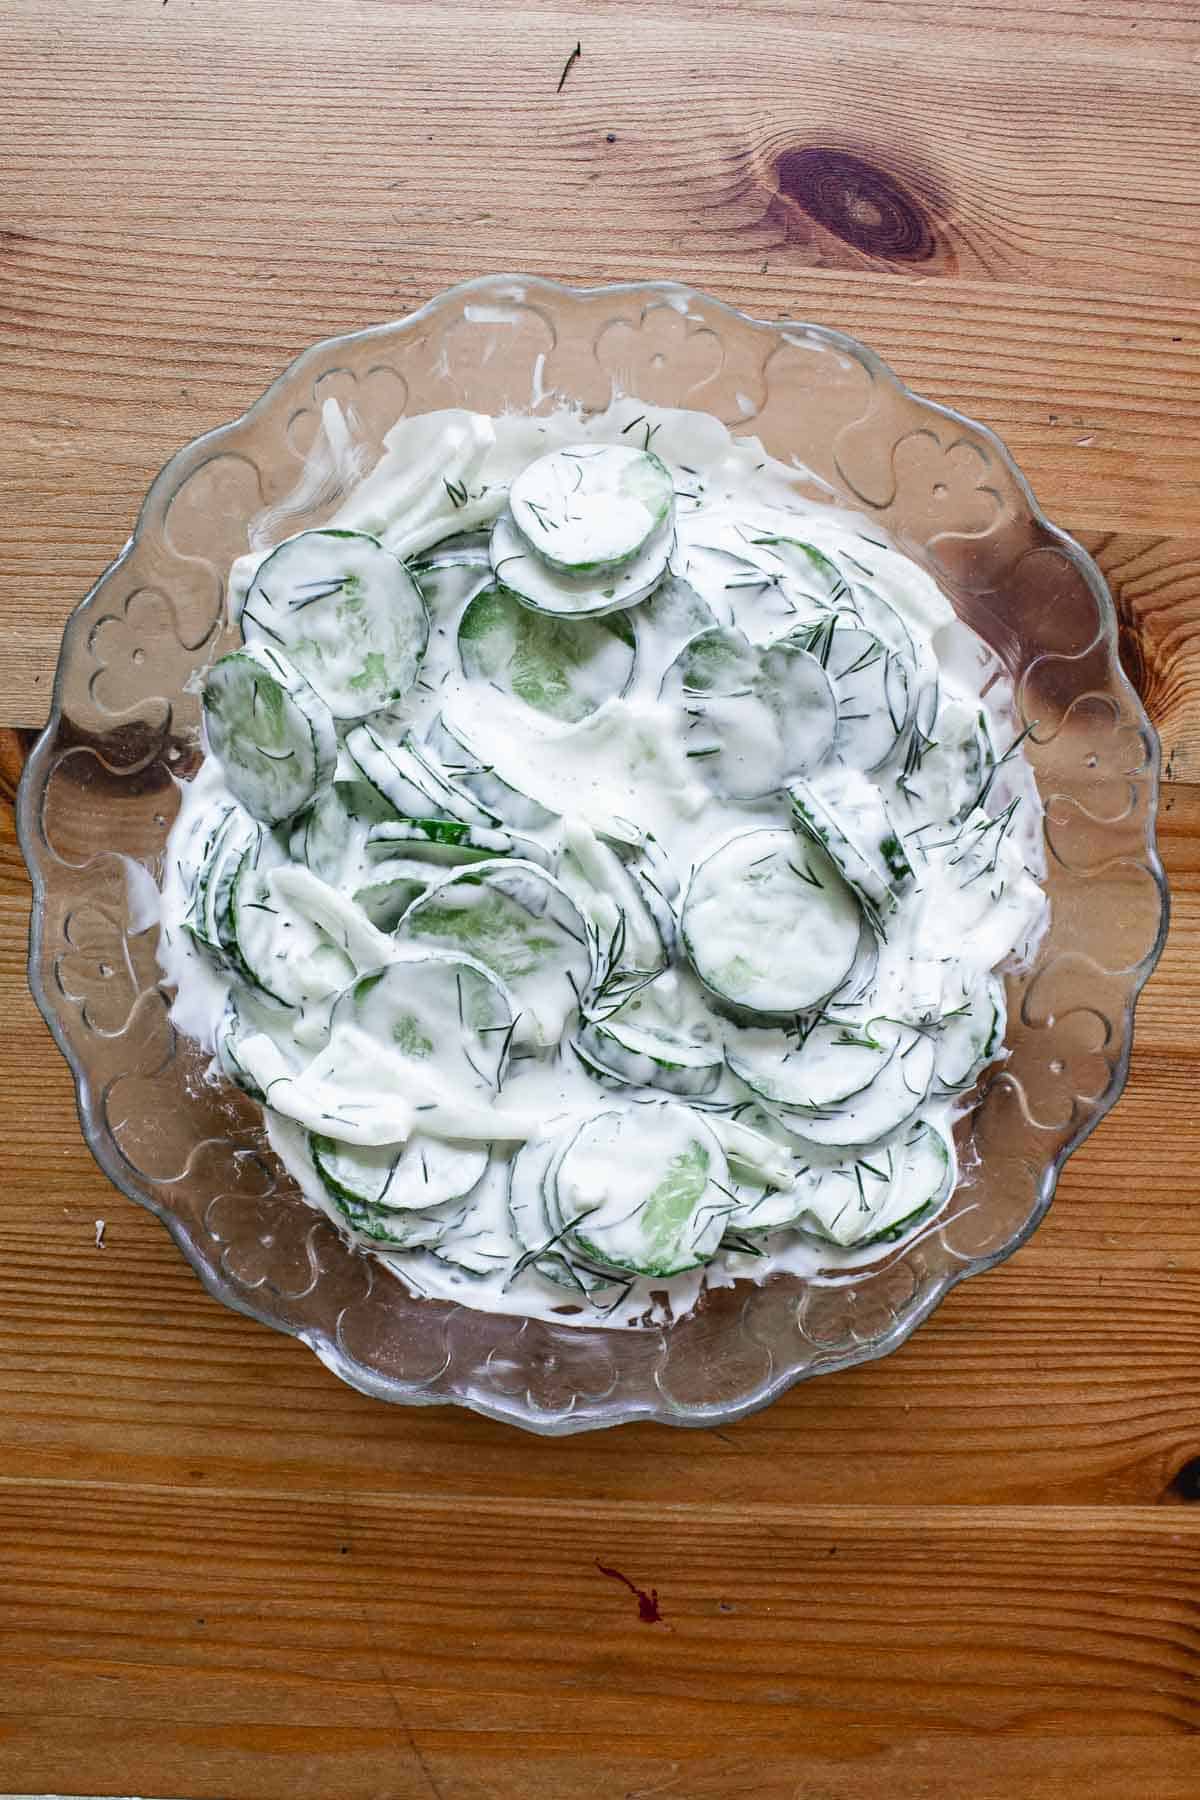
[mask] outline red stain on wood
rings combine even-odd
[[[639,1612],[639,1620],[645,1624],[664,1623],[658,1604],[658,1591],[655,1587],[648,1592],[635,1584],[622,1572],[612,1567],[604,1565],[597,1558],[596,1566],[602,1574],[625,1585],[637,1599]]]

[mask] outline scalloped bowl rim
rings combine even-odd
[[[901,1347],[959,1283],[998,1266],[1028,1242],[1049,1210],[1063,1165],[1114,1107],[1127,1083],[1138,999],[1161,955],[1169,929],[1170,895],[1156,840],[1161,758],[1158,734],[1119,658],[1117,612],[1100,568],[1078,542],[1049,519],[1000,434],[948,405],[927,399],[901,379],[872,347],[835,328],[799,319],[759,319],[687,283],[657,279],[573,286],[533,275],[499,274],[471,278],[439,291],[419,307],[395,319],[315,340],[298,353],[243,412],[181,445],[158,471],[143,497],[128,541],[69,613],[64,625],[48,720],[26,760],[15,803],[17,838],[31,878],[33,897],[29,933],[28,976],[31,993],[71,1073],[82,1134],[95,1161],[121,1193],[159,1218],[208,1293],[226,1307],[306,1344],[322,1363],[349,1386],[371,1397],[407,1405],[455,1405],[541,1436],[562,1436],[645,1420],[698,1429],[731,1423],[757,1412],[803,1381],[884,1358]],[[414,327],[453,297],[480,294],[517,298],[515,290],[576,298],[659,295],[670,304],[698,297],[717,312],[765,334],[800,334],[851,356],[888,387],[988,443],[1014,482],[1032,517],[1079,570],[1097,602],[1100,638],[1111,648],[1114,674],[1151,745],[1144,856],[1159,897],[1159,922],[1153,943],[1131,972],[1124,1039],[1105,1090],[1041,1173],[1036,1202],[1023,1226],[995,1251],[968,1257],[958,1269],[944,1271],[889,1330],[867,1343],[855,1342],[806,1369],[779,1369],[744,1399],[663,1411],[648,1398],[606,1418],[567,1412],[540,1416],[496,1393],[424,1393],[416,1389],[397,1391],[342,1353],[326,1333],[280,1320],[241,1296],[216,1267],[194,1256],[181,1221],[150,1194],[138,1190],[125,1173],[119,1147],[90,1123],[85,1110],[85,1075],[72,1050],[40,974],[45,880],[37,849],[36,804],[41,792],[40,772],[62,718],[63,652],[75,621],[130,555],[176,470],[204,449],[214,448],[267,409],[271,400],[330,352]]]

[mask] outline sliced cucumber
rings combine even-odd
[[[371,831],[366,847],[367,858],[376,860],[404,857],[430,865],[430,880],[438,868],[464,867],[478,861],[509,855],[550,867],[554,859],[551,852],[538,840],[524,835],[470,825],[460,820],[423,818],[386,821]]]
[[[559,858],[558,879],[594,931],[597,950],[597,977],[612,989],[666,967],[674,937],[673,915],[646,868],[636,864],[631,868],[581,820],[569,820],[564,829],[564,844]]]
[[[489,829],[498,822],[494,814],[484,807],[442,767],[434,751],[417,744],[409,733],[399,744],[388,739],[375,725],[361,724],[346,735],[346,750],[367,781],[400,817],[415,819],[448,816],[470,825]]]
[[[368,1241],[373,1247],[385,1251],[409,1252],[433,1249],[461,1227],[467,1215],[469,1203],[462,1199],[447,1202],[436,1208],[425,1210],[401,1210],[364,1205],[327,1189],[331,1202],[344,1222],[355,1235]]]
[[[835,560],[816,546],[803,540],[771,534],[747,534],[749,545],[768,553],[764,560],[768,566],[777,566],[782,585],[795,606],[800,617],[812,620],[831,610],[852,605],[851,589],[844,573]]]
[[[885,935],[887,921],[914,875],[902,840],[878,788],[856,770],[844,769],[824,776],[818,783],[798,782],[788,784],[794,819],[801,830],[823,847],[863,907],[864,912],[880,935]]]
[[[472,533],[448,540],[407,565],[421,592],[431,619],[447,621],[456,618],[481,590],[491,585],[492,578],[488,549],[489,534]]]
[[[262,993],[290,1007],[301,1008],[337,994],[355,974],[354,961],[300,908],[294,905],[280,879],[287,877],[283,869],[264,870],[259,864],[256,847],[246,851],[230,885],[227,907],[220,923],[223,939],[243,977]]]
[[[782,1030],[740,1030],[727,1047],[728,1067],[754,1092],[766,1101],[785,1108],[825,1111],[843,1104],[875,1079],[894,1050],[894,1043],[872,1034],[869,1022],[833,1022],[820,1018],[789,1033]]]
[[[274,876],[275,886],[284,899],[320,929],[350,960],[360,973],[374,969],[393,959],[396,953],[393,941],[376,930],[351,898],[322,880],[307,869],[289,864],[278,869]]]
[[[472,1221],[466,1221],[463,1226],[443,1238],[431,1251],[432,1258],[460,1274],[478,1279],[497,1274],[508,1268],[513,1261],[511,1242],[507,1236],[485,1226],[467,1230]]]
[[[820,663],[792,636],[763,649],[755,646],[738,630],[717,627],[689,641],[665,676],[660,697],[679,706],[686,715],[685,753],[717,792],[734,799],[756,799],[779,790],[789,777],[817,767],[828,755],[834,743],[838,715],[832,685]]]
[[[585,923],[564,889],[539,866],[515,858],[483,863],[447,877],[413,903],[398,926],[398,940],[467,954],[494,972],[513,996],[521,1019],[516,1029],[521,1040],[542,1047],[557,1044],[590,979],[591,965]]]
[[[795,641],[817,658],[830,680],[839,711],[834,751],[842,760],[869,773],[880,767],[896,752],[912,714],[911,677],[908,662],[887,647],[881,638],[860,625],[854,612],[828,612],[818,623],[801,627],[793,634]]]
[[[920,817],[936,819],[955,827],[964,821],[978,801],[995,766],[996,754],[986,714],[973,703],[951,699],[942,702],[926,727],[919,716],[913,723],[900,775],[896,779],[897,788]]]
[[[934,1071],[935,1044],[932,1034],[873,1020],[872,1031],[890,1041],[890,1054],[872,1080],[856,1093],[820,1111],[804,1112],[794,1108],[776,1109],[777,1116],[789,1132],[807,1144],[826,1150],[840,1150],[875,1144],[894,1133],[916,1113],[928,1095]]]
[[[651,594],[630,615],[638,645],[638,685],[648,678],[642,674],[643,665],[656,682],[664,666],[669,666],[688,642],[718,624],[710,606],[687,580],[670,568]]]
[[[337,999],[330,1028],[349,1023],[395,1057],[429,1067],[435,1060],[470,1088],[498,1086],[502,1076],[512,1018],[509,997],[488,970],[472,959],[435,950],[409,956],[360,977]]]
[[[349,881],[361,865],[371,827],[395,816],[393,808],[364,780],[337,780],[322,792],[294,822],[288,846],[292,860],[303,864],[321,879],[337,887]]]
[[[572,577],[608,575],[630,563],[654,536],[670,526],[674,507],[674,482],[668,467],[653,452],[627,445],[582,443],[552,451],[529,464],[511,484],[509,498],[512,520],[530,548],[550,567]]]
[[[858,950],[861,916],[857,901],[824,851],[786,831],[762,830],[743,834],[726,843],[695,870],[684,903],[681,922],[683,943],[700,980],[718,998],[747,1011],[776,1016],[805,1011],[830,994],[848,975]]]
[[[449,570],[456,568],[490,570],[489,550],[490,529],[480,529],[451,533],[409,559],[407,567],[419,578],[431,571]]]
[[[293,816],[333,779],[337,758],[337,739],[331,711],[300,673],[268,645],[253,644],[220,659],[207,674],[202,699],[208,746],[222,766],[229,789],[247,812],[262,823],[273,825]]]
[[[569,1246],[583,1259],[601,1268],[663,1279],[707,1262],[718,1249],[728,1214],[736,1204],[728,1189],[728,1168],[721,1146],[706,1123],[690,1109],[669,1101],[598,1114],[584,1124],[568,1145],[553,1173],[549,1207]]]
[[[935,1212],[950,1193],[954,1179],[954,1160],[950,1143],[930,1125],[918,1122],[906,1133],[903,1141],[878,1153],[824,1170],[812,1169],[797,1186],[805,1201],[794,1221],[796,1227],[844,1248],[895,1241]]]
[[[368,1147],[346,1144],[324,1135],[310,1134],[308,1144],[314,1167],[331,1196],[355,1206],[423,1210],[467,1195],[481,1180],[490,1159],[487,1149],[477,1144],[461,1144],[415,1135],[404,1144]]]
[[[575,577],[553,570],[529,547],[508,513],[498,518],[492,534],[490,552],[496,580],[522,604],[540,612],[576,618],[613,612],[636,605],[651,593],[663,576],[673,541],[673,526],[669,520],[659,527],[633,559],[614,573]]]
[[[996,1058],[1002,1047],[1007,1017],[1006,997],[1003,982],[995,976],[986,976],[964,1000],[960,1008],[943,1017],[936,1050],[936,1079],[940,1089],[947,1094],[968,1090],[986,1066]]]
[[[395,743],[372,725],[364,724],[355,727],[345,735],[345,749],[364,780],[376,794],[392,816],[417,816],[438,811],[434,796],[423,783],[420,766],[414,762],[406,745]]]
[[[261,841],[261,830],[240,807],[230,806],[221,811],[215,824],[198,848],[195,871],[191,878],[191,901],[182,928],[209,957],[223,966],[232,966],[232,956],[221,933],[220,921],[228,905],[229,885],[247,851]]]
[[[527,1140],[510,1159],[507,1197],[515,1238],[524,1253],[517,1264],[531,1266],[537,1273],[558,1286],[585,1297],[612,1285],[612,1278],[593,1271],[573,1260],[564,1246],[563,1233],[550,1224],[545,1185],[550,1171],[565,1147],[560,1137],[544,1137]]]
[[[682,707],[720,696],[736,695],[751,690],[758,674],[758,651],[742,631],[731,627],[713,626],[692,637],[681,649],[663,679],[659,697]]]
[[[439,817],[395,818],[371,828],[366,839],[366,855],[376,860],[395,857],[411,857],[439,866],[454,867],[513,853],[515,841],[504,832],[469,824],[459,819]]]
[[[277,1022],[270,1007],[257,1007],[252,993],[244,991],[235,996],[232,991],[228,997],[225,1010],[216,1032],[215,1047],[217,1064],[226,1077],[251,1098],[261,1103],[265,1102],[265,1092],[242,1062],[239,1052],[240,1041],[246,1036],[274,1028]]]
[[[624,1083],[640,1087],[655,1088],[674,1094],[701,1097],[711,1094],[720,1081],[724,1060],[723,1046],[718,1042],[686,1037],[658,1016],[652,1002],[653,985],[601,1017],[584,1021],[576,1039],[589,1058]]]
[[[457,1143],[491,1143],[502,1137],[509,1118],[495,1102],[510,1039],[511,1009],[504,991],[487,970],[469,960],[427,952],[392,963],[356,981],[334,1001],[326,1044],[299,1073],[293,1070],[264,1033],[242,1040],[239,1059],[268,1097],[269,1106],[311,1131],[349,1145],[369,1147],[393,1145],[413,1133]]]
[[[538,830],[553,823],[555,816],[548,808],[503,780],[457,726],[452,730],[440,715],[431,724],[426,735],[427,746],[441,759],[441,765],[459,787],[470,793],[488,816],[505,827],[523,831]]]
[[[265,643],[282,652],[312,686],[336,719],[359,719],[402,698],[413,685],[428,641],[429,622],[420,591],[402,562],[373,537],[354,531],[321,530],[304,532],[284,542],[261,563],[243,606],[241,620],[245,641]]]
[[[563,722],[574,723],[594,712],[606,698],[625,692],[633,672],[636,648],[629,620],[622,612],[595,618],[569,619],[532,611],[505,588],[492,585],[469,603],[459,623],[458,646],[463,669],[468,678],[491,682],[538,711]]]
[[[392,933],[407,909],[440,875],[437,864],[421,859],[398,857],[380,861],[372,871],[370,879],[355,889],[353,898],[373,926],[382,933]]]

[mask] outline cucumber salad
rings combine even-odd
[[[936,1218],[958,1179],[953,1131],[983,1070],[1005,1053],[1005,970],[1030,960],[1045,921],[1040,806],[1000,666],[922,570],[860,517],[812,500],[802,477],[708,416],[620,401],[600,415],[486,416],[454,410],[401,421],[332,520],[247,554],[229,574],[230,649],[203,676],[204,763],[185,785],[165,864],[160,954],[178,1028],[213,1054],[208,1078],[232,1081],[261,1105],[270,1142],[311,1203],[416,1292],[480,1308],[626,1327],[682,1315],[708,1286],[789,1270],[834,1280]]]

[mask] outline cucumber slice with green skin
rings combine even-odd
[[[365,852],[369,859],[407,857],[439,867],[453,868],[504,855],[512,855],[550,867],[553,860],[551,852],[536,839],[499,830],[469,825],[460,820],[420,818],[385,821],[370,831]]]
[[[547,1280],[577,1295],[588,1296],[612,1285],[612,1279],[573,1261],[564,1248],[562,1233],[551,1225],[546,1198],[546,1184],[550,1171],[565,1147],[562,1137],[531,1138],[516,1151],[509,1163],[507,1199],[514,1235],[523,1253],[516,1266],[528,1265]]]
[[[216,1032],[215,1047],[217,1063],[223,1074],[236,1086],[257,1102],[264,1103],[266,1099],[264,1090],[242,1063],[239,1053],[239,1045],[242,1038],[252,1032],[271,1029],[274,1022],[267,1007],[255,1008],[253,994],[243,993],[236,997],[230,992],[225,1010]]]
[[[708,603],[684,577],[670,568],[650,596],[630,614],[638,646],[638,661],[635,673],[635,685],[653,690],[663,667],[671,664],[689,641],[717,625],[717,619]],[[654,650],[653,657],[645,653]]]
[[[354,891],[354,901],[375,928],[382,933],[393,933],[408,907],[440,877],[437,864],[411,858],[396,858],[380,862],[372,873],[372,878]]]
[[[221,763],[229,789],[246,811],[261,822],[272,826],[295,815],[333,780],[337,759],[337,733],[328,707],[301,675],[267,645],[255,644],[221,658],[208,672],[202,697],[208,747]]]
[[[852,604],[851,587],[844,572],[834,559],[807,541],[771,534],[748,534],[749,545],[769,553],[763,560],[768,568],[778,566],[780,582],[802,618],[813,619],[830,610]]]
[[[589,716],[609,697],[625,693],[633,673],[635,658],[634,634],[626,615],[617,613],[596,618],[567,619],[533,611],[502,586],[490,585],[469,602],[459,622],[458,644],[461,663],[467,678],[493,683],[540,712],[568,724]]]
[[[864,1090],[878,1075],[895,1047],[886,1038],[874,1036],[869,1021],[829,1021],[821,1018],[805,1027],[800,1022],[794,1035],[781,1030],[741,1030],[726,1050],[728,1066],[748,1088],[767,1102],[780,1107],[823,1111],[839,1106]]]
[[[823,847],[862,906],[864,913],[880,936],[885,936],[887,921],[913,879],[913,870],[902,840],[879,789],[857,771],[848,769],[827,775],[819,783],[795,782],[788,785],[793,815],[799,829]]]
[[[675,936],[673,915],[643,866],[630,867],[582,821],[570,820],[564,827],[564,843],[559,858],[558,879],[595,933],[597,979],[611,990],[642,980],[646,974],[665,968]]]
[[[466,1218],[469,1203],[462,1200],[448,1201],[441,1207],[419,1211],[405,1211],[365,1205],[330,1192],[329,1197],[341,1219],[354,1235],[368,1241],[375,1249],[408,1252],[432,1249],[461,1226]]]
[[[804,1112],[794,1108],[770,1108],[785,1129],[804,1143],[825,1150],[841,1150],[876,1144],[895,1133],[917,1112],[927,1098],[934,1073],[935,1043],[932,1034],[873,1020],[872,1031],[890,1040],[891,1052],[873,1080],[855,1094],[820,1111]]]
[[[409,755],[406,745],[394,743],[369,724],[355,726],[345,737],[345,749],[363,778],[394,816],[419,816],[439,810],[433,795],[423,783],[420,768]]]
[[[635,606],[653,592],[664,574],[674,538],[673,526],[668,519],[652,536],[632,560],[614,573],[575,578],[550,568],[526,543],[509,514],[502,514],[493,530],[490,551],[496,582],[533,611],[577,618],[602,615]]]
[[[765,533],[750,537],[750,543],[771,551],[783,567],[785,581],[803,596],[818,602],[821,608],[838,607],[846,603],[851,587],[835,559],[801,538],[783,538]]]
[[[520,791],[498,776],[483,756],[457,729],[452,730],[440,716],[431,723],[426,735],[428,746],[441,760],[442,766],[461,789],[465,789],[493,819],[504,827],[522,831],[537,830],[553,823],[555,815],[543,805]]]
[[[897,788],[920,818],[940,819],[954,827],[965,820],[984,791],[997,761],[987,715],[973,703],[950,699],[942,702],[928,723],[918,715],[913,724],[900,773],[896,778]]]
[[[367,1147],[346,1144],[325,1135],[309,1134],[308,1145],[314,1167],[330,1195],[349,1204],[395,1210],[424,1210],[468,1195],[480,1182],[490,1160],[487,1149],[477,1144],[461,1144],[415,1135],[404,1144]]]
[[[483,863],[445,878],[412,904],[397,928],[397,941],[467,954],[494,972],[514,998],[519,1017],[516,1030],[521,1041],[542,1048],[557,1044],[591,977],[591,961],[585,923],[565,890],[540,866],[514,858]]]
[[[889,1204],[874,1214],[869,1235],[858,1241],[868,1244],[893,1243],[904,1236],[920,1222],[936,1213],[952,1192],[956,1177],[956,1160],[951,1143],[931,1125],[919,1122],[908,1133],[902,1147],[902,1167]]]
[[[897,750],[910,719],[912,707],[912,679],[908,663],[858,623],[855,613],[839,611],[826,614],[818,623],[800,628],[793,637],[816,658],[830,679],[839,712],[833,752],[842,760],[869,773],[881,767]]]
[[[603,1089],[616,1091],[626,1088],[629,1084],[620,1076],[596,1060],[580,1042],[577,1035],[569,1040],[569,1048],[588,1077]]]
[[[398,857],[409,857],[427,862],[434,867],[457,867],[514,853],[516,848],[513,838],[504,832],[470,825],[459,819],[420,817],[386,821],[370,830],[366,843],[366,854],[375,860]]]
[[[758,799],[779,790],[789,778],[821,765],[833,747],[839,714],[830,679],[817,660],[794,637],[783,638],[765,649],[752,645],[741,631],[718,627],[690,640],[665,676],[660,698],[678,705],[686,715],[685,752],[711,787],[728,798]]]
[[[568,1246],[586,1261],[601,1268],[639,1276],[664,1278],[707,1263],[718,1249],[728,1214],[737,1205],[729,1187],[729,1171],[720,1144],[704,1120],[687,1108],[669,1101],[594,1115],[572,1138],[552,1175],[553,1189],[547,1201]]]
[[[452,533],[409,560],[407,565],[412,573],[419,577],[429,571],[457,568],[490,569],[489,546],[491,528]]]
[[[575,1040],[588,1057],[624,1084],[690,1097],[703,1097],[712,1093],[720,1081],[723,1065],[723,1050],[720,1045],[691,1042],[673,1035],[655,1023],[641,1024],[632,1009],[637,1003],[631,1001],[599,1020],[584,1021]]]
[[[488,537],[480,538],[481,550],[472,552],[462,551],[455,555],[433,560],[426,559],[408,564],[409,571],[416,581],[432,620],[448,621],[457,618],[493,580],[487,550]]]
[[[308,867],[315,875],[334,886],[342,885],[361,864],[371,827],[395,817],[392,807],[364,780],[338,780],[322,792],[294,822],[288,843],[291,859]]]
[[[936,1080],[939,1090],[947,1095],[962,1092],[972,1086],[983,1069],[998,1056],[1002,1048],[1007,1018],[1006,996],[1003,982],[995,976],[988,976],[965,999],[961,1008],[943,1017],[936,1048]]]
[[[896,1241],[937,1210],[952,1190],[955,1170],[951,1145],[929,1124],[917,1123],[906,1133],[903,1141],[880,1152],[826,1170],[811,1169],[798,1185],[805,1201],[792,1223],[798,1229],[846,1249]]]
[[[257,846],[246,851],[231,882],[228,901],[221,923],[224,941],[242,977],[261,993],[288,1007],[300,1008],[326,1000],[341,990],[354,975],[354,963],[303,910],[293,905],[277,879],[284,871],[261,868]]]
[[[450,774],[440,766],[434,752],[416,745],[410,735],[399,743],[391,741],[372,724],[362,724],[347,734],[344,747],[366,780],[399,817],[416,818],[447,816],[485,829],[497,825],[496,816],[477,801],[466,789],[457,785]]]
[[[331,1018],[331,1031],[349,1024],[391,1054],[427,1068],[436,1060],[448,1083],[462,1082],[469,1091],[499,1088],[507,1055],[512,1017],[511,1000],[493,974],[474,959],[433,949],[409,956],[360,977],[336,1001]]]
[[[320,879],[309,870],[293,864],[286,864],[275,871],[273,879],[279,892],[294,908],[315,925],[345,954],[359,973],[373,970],[394,959],[396,952],[393,940],[373,927],[362,911],[349,896]]]
[[[674,483],[668,467],[651,451],[625,445],[584,443],[552,451],[529,464],[511,484],[509,498],[512,520],[528,545],[547,565],[572,577],[606,575],[627,565],[673,519]]]
[[[229,806],[221,812],[215,825],[198,848],[196,869],[191,879],[191,901],[182,928],[203,953],[223,967],[235,966],[219,929],[220,914],[228,904],[229,883],[247,849],[259,842],[260,828],[238,807]]]
[[[417,743],[410,735],[404,746],[420,773],[421,783],[434,802],[432,809],[412,815],[416,817],[444,815],[486,829],[498,826],[501,822],[497,815],[466,788],[458,783],[452,770],[443,763],[430,745]]]
[[[267,644],[283,653],[315,690],[337,720],[358,720],[403,698],[414,683],[428,641],[429,621],[420,591],[405,566],[375,538],[354,531],[320,530],[304,532],[282,543],[259,567],[242,609],[241,624],[246,641]]]
[[[461,1228],[440,1241],[430,1252],[435,1260],[463,1275],[476,1279],[481,1279],[504,1271],[512,1262],[511,1245],[507,1239],[486,1228],[468,1232]]]
[[[332,1004],[326,1045],[297,1073],[265,1033],[245,1038],[239,1046],[240,1061],[267,1095],[270,1108],[309,1130],[357,1147],[392,1145],[414,1133],[456,1143],[490,1144],[503,1139],[510,1123],[519,1139],[531,1128],[528,1120],[505,1111],[496,1098],[508,1051],[512,1013],[507,995],[489,971],[469,959],[425,951],[360,977]]]
[[[727,842],[694,871],[683,906],[681,924],[682,942],[701,982],[720,999],[746,1011],[782,1017],[807,1010],[828,996],[848,975],[858,951],[861,914],[855,898],[824,851],[786,831],[762,830],[743,834]]]

